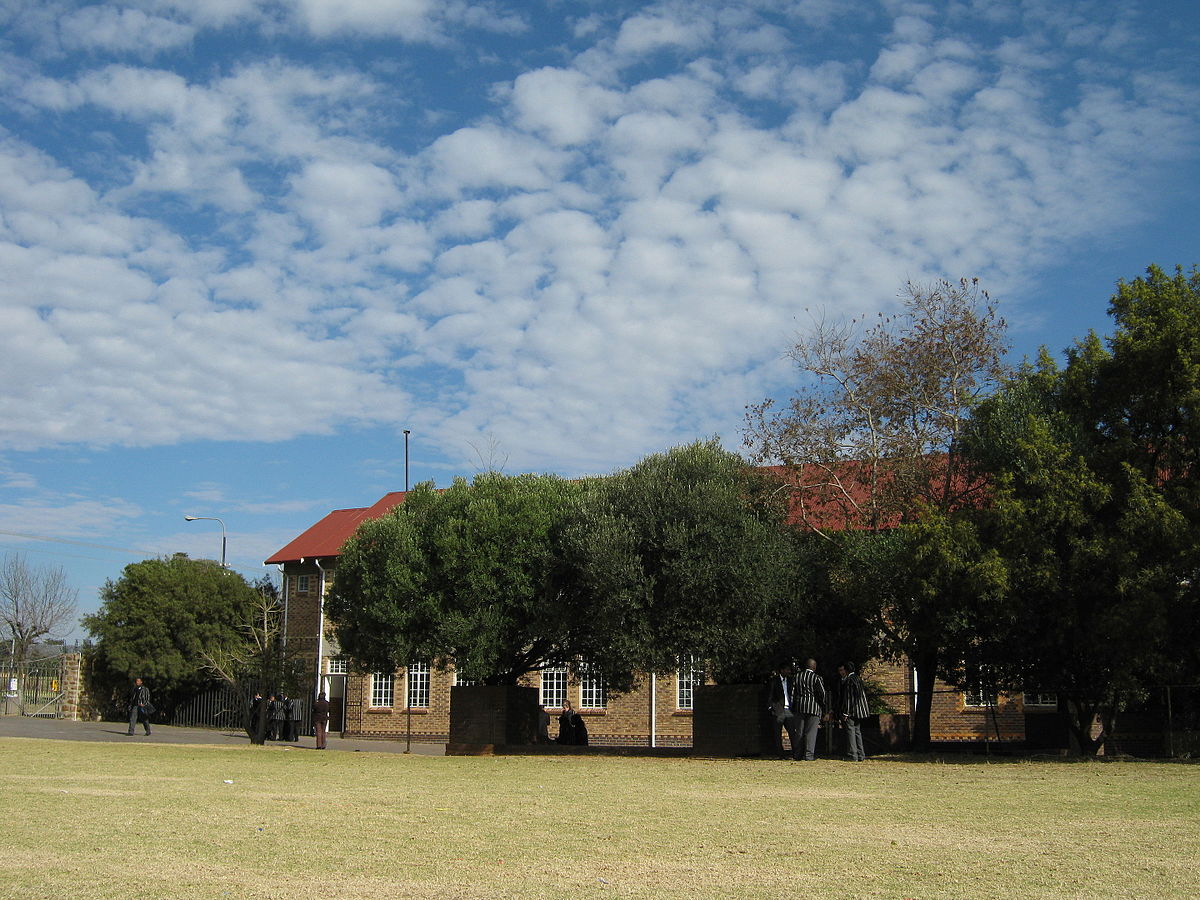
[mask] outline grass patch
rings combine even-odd
[[[867,764],[548,756],[472,758],[222,747],[4,739],[0,743],[0,898],[305,898],[371,900],[377,898],[714,897],[1056,898],[1200,897],[1200,769],[1186,764],[870,760]]]

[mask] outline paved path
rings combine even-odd
[[[0,717],[0,740],[7,738],[35,738],[78,741],[224,745],[250,745],[246,732],[170,726],[154,724],[151,736],[145,735],[140,725],[134,736],[127,735],[127,723],[107,721],[73,721],[12,715]],[[380,740],[344,739],[332,733],[327,741],[328,751],[342,751],[404,753],[405,740]],[[314,750],[315,737],[305,736],[295,743],[269,742],[264,747],[273,750]],[[412,753],[425,755],[444,755],[445,744],[412,743]]]

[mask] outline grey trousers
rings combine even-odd
[[[141,707],[135,705],[131,708],[130,715],[128,733],[130,735],[134,734],[136,725],[139,719],[139,713],[141,713]],[[151,726],[148,716],[143,716],[141,720],[146,734],[151,734]]]
[[[847,754],[850,759],[856,761],[865,760],[865,753],[862,736],[862,727],[861,720],[853,717],[847,717],[844,721],[846,730],[847,748]]]
[[[805,760],[813,760],[815,756],[815,751],[821,716],[817,715],[802,715],[797,717],[800,726],[802,746]],[[799,758],[798,750],[795,758]]]

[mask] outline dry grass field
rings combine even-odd
[[[1181,763],[873,759],[865,764],[546,756],[471,758],[139,743],[107,744],[9,738],[0,741],[0,898],[180,898],[338,898],[366,900],[405,898],[706,897],[1069,898],[1200,897],[1200,766]]]

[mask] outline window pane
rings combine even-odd
[[[580,708],[603,709],[607,704],[606,685],[602,674],[594,670],[589,666],[583,665],[580,672]]]
[[[677,709],[684,710],[690,710],[694,708],[694,686],[704,684],[705,676],[700,660],[695,655],[681,658],[679,669],[677,673]]]
[[[429,702],[430,679],[428,663],[412,663],[407,670],[407,678],[408,692],[407,701],[409,708],[428,708]]]
[[[541,674],[540,703],[549,708],[561,707],[567,698],[567,667],[556,667],[543,670]]]
[[[394,678],[392,674],[376,673],[372,676],[371,691],[371,707],[388,708],[393,707],[394,695],[393,691],[394,685]]]

